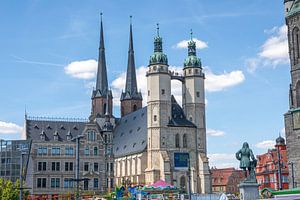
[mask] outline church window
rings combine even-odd
[[[296,99],[297,105],[295,106],[300,107],[300,81],[298,81],[296,85]]]
[[[186,148],[187,148],[187,135],[185,133],[183,136],[183,147]]]
[[[124,116],[124,108],[125,107],[121,106],[121,115]]]
[[[177,133],[175,137],[175,144],[176,148],[179,148],[180,146],[179,142],[180,138],[179,140],[179,134]]]
[[[165,89],[162,89],[161,92],[163,96],[165,93]]]
[[[196,93],[197,97],[200,97],[200,92],[198,90]]]
[[[300,49],[299,49],[300,47],[298,46],[300,45],[299,41],[300,43],[299,38],[300,40],[299,36],[300,38],[299,33],[300,35],[299,30],[298,26],[297,28],[296,26],[293,30],[292,34],[293,42],[293,50],[294,64],[297,64],[298,62],[299,57],[300,59]]]
[[[195,74],[198,74],[198,69],[195,69]]]
[[[97,156],[98,154],[98,148],[96,147],[94,147],[94,156]]]
[[[134,105],[133,107],[133,111],[136,111],[137,109],[137,105]]]
[[[193,73],[192,72],[191,68],[190,70],[189,68],[189,74]]]
[[[157,121],[157,115],[154,115],[154,121]]]
[[[105,114],[106,110],[106,105],[107,107],[106,103],[104,103],[103,108],[103,114]]]

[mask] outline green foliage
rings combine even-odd
[[[19,195],[20,181],[18,180],[14,183],[11,182],[11,181],[3,179],[0,179],[0,200],[17,200],[19,199]],[[29,191],[23,191],[23,195],[24,199],[26,199],[29,193],[27,192]]]

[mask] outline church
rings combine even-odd
[[[211,177],[207,155],[206,138],[204,74],[202,70],[202,64],[196,53],[196,42],[191,38],[188,44],[187,58],[183,59],[182,76],[169,70],[168,56],[163,52],[162,38],[159,34],[159,27],[154,38],[154,51],[150,57],[147,72],[147,106],[142,106],[143,97],[138,87],[136,75],[134,53],[132,24],[130,23],[127,73],[126,74],[126,84],[121,96],[120,117],[113,116],[113,92],[109,89],[105,54],[103,21],[101,17],[100,32],[100,41],[96,85],[91,98],[91,114],[87,120],[72,120],[40,118],[25,116],[26,139],[32,141],[29,161],[26,182],[33,194],[55,194],[68,192],[70,188],[74,187],[72,180],[77,170],[81,178],[86,178],[81,186],[83,190],[90,190],[103,192],[111,190],[125,182],[136,184],[150,184],[159,180],[163,180],[187,192],[190,187],[192,193],[211,193]],[[171,93],[171,82],[174,79],[182,83],[182,105],[178,104],[175,98]],[[78,152],[80,156],[80,165],[76,166],[75,159],[76,147],[74,137],[82,136]]]

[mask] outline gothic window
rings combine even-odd
[[[121,115],[124,116],[124,108],[125,107],[121,106]]]
[[[200,92],[198,90],[196,93],[197,97],[200,97]]]
[[[106,103],[104,103],[103,108],[103,114],[105,114],[106,110],[106,105],[107,107]]]
[[[157,115],[154,115],[154,121],[157,121]]]
[[[133,111],[136,111],[137,109],[137,105],[134,105],[133,107]]]
[[[162,89],[161,92],[163,96],[165,93],[165,89]]]
[[[180,147],[179,140],[179,134],[177,133],[175,137],[175,144],[176,148],[179,148]]]
[[[294,64],[297,64],[298,62],[299,57],[300,59],[300,51],[299,49],[300,47],[299,48],[300,43],[299,45],[300,40],[299,42],[300,38],[298,37],[300,37],[299,28],[297,27],[296,26],[293,30],[292,36],[293,40],[293,50]]]
[[[183,147],[186,148],[187,148],[187,135],[185,133],[183,136]]]
[[[300,81],[298,81],[296,85],[296,99],[297,105],[295,106],[300,107]]]

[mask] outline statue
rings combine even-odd
[[[243,144],[242,150],[241,148],[236,154],[236,158],[240,161],[240,168],[243,169],[246,180],[244,181],[248,182],[252,182],[256,183],[255,169],[257,162],[252,151],[249,147],[249,143],[245,142]],[[247,176],[247,169],[249,172],[249,176]],[[250,159],[251,157],[251,161]]]

